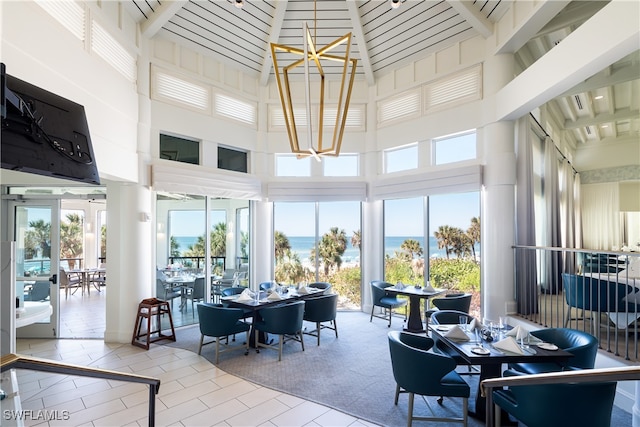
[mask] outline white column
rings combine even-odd
[[[254,201],[253,204],[253,210],[251,213],[251,232],[250,237],[251,241],[250,248],[251,275],[249,283],[256,290],[259,283],[273,279],[275,275],[273,263],[273,250],[274,252],[273,237],[274,232],[273,225],[273,202],[266,202]]]
[[[361,234],[362,238],[361,247],[362,294],[362,299],[361,306],[363,312],[371,312],[371,299],[370,282],[373,280],[384,280],[384,237],[382,231],[384,227],[383,220],[383,201],[379,200],[378,201],[366,202],[362,204],[362,219]]]
[[[105,342],[128,343],[131,339],[138,306],[140,300],[154,296],[153,286],[155,278],[150,274],[153,269],[152,226],[151,216],[152,206],[152,195],[150,190],[138,184],[116,182],[107,184],[108,203],[107,208],[107,250],[108,290],[106,296],[106,319]]]
[[[483,315],[493,320],[505,315],[514,299],[513,251],[511,247],[515,241],[515,146],[514,123],[510,121],[490,123],[483,128],[482,133],[484,161],[483,198],[481,221],[482,291],[482,305]],[[513,74],[513,54],[503,54],[489,58],[484,65],[485,80],[484,85],[486,98],[485,102],[490,106],[494,100],[494,94],[510,80]]]

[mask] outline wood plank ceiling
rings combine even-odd
[[[479,35],[487,37],[493,33],[494,23],[510,10],[512,0],[437,1],[429,0],[400,0],[400,7],[392,9],[390,0],[244,0],[242,9],[235,7],[236,0],[180,0],[169,2],[165,0],[129,0],[124,3],[130,13],[140,24],[143,35],[165,37],[260,79],[264,85],[274,76],[269,45],[273,42],[303,49],[303,21],[308,24],[316,46],[324,46],[349,32],[353,33],[351,56],[358,59],[357,76],[371,84],[381,75],[465,39]],[[556,115],[563,118],[568,137],[574,145],[624,136],[638,136],[640,127],[640,57],[636,52],[550,102],[548,107]],[[605,5],[608,1],[573,1],[515,54],[519,71],[526,69]],[[337,62],[325,69],[329,79],[342,72],[341,64]],[[336,48],[334,53],[344,55],[345,45]],[[289,61],[286,55],[277,60]],[[301,67],[292,73],[303,72]]]

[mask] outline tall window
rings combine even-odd
[[[68,269],[81,269],[84,265],[84,220],[85,214],[83,210],[71,210],[61,209],[60,234],[60,261],[62,266],[68,267]]]
[[[448,194],[406,199],[386,200],[384,206],[385,280],[394,283],[398,282],[424,284],[427,280],[435,287],[464,292],[479,294],[480,276],[479,266],[480,262],[479,244],[480,240],[479,195],[476,191],[471,193]],[[475,298],[474,310],[479,314],[479,298]]]
[[[408,199],[386,200],[384,204],[384,242],[385,264],[385,280],[394,283],[398,282],[420,284],[424,282],[424,198],[418,197]]]
[[[335,292],[341,295],[341,308],[360,308],[361,301],[360,278],[360,244],[361,240],[360,225],[360,202],[318,202],[314,203],[274,203],[274,231],[275,279],[280,282],[291,283],[322,281],[331,283]]]

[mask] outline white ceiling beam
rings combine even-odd
[[[515,120],[579,84],[611,64],[640,49],[640,29],[635,21],[627,17],[640,15],[640,2],[632,2],[613,0],[549,52],[516,77],[496,94],[496,120]],[[591,52],[585,56],[583,52]]]
[[[486,39],[493,34],[493,26],[477,9],[473,7],[473,3],[470,1],[454,0],[447,0],[447,3],[462,17],[481,35]]]
[[[519,23],[508,38],[500,45],[496,48],[496,54],[516,52],[530,40],[536,36],[540,30],[552,20],[570,1],[568,0],[546,0],[540,2],[536,8],[531,13],[528,17],[521,19]]]
[[[544,26],[536,36],[540,37],[550,33],[583,23],[596,13],[607,2],[597,1],[585,1],[581,2],[573,2],[573,4],[565,9]]]
[[[263,87],[267,85],[272,66],[271,51],[271,43],[278,43],[279,38],[288,4],[288,0],[281,0],[276,2],[276,7],[273,20],[271,26],[264,57],[263,58],[263,63],[260,78],[260,83]]]
[[[576,94],[594,90],[639,79],[640,73],[640,63],[633,63],[626,67],[614,70],[606,70],[597,74],[572,88],[568,91],[562,94],[562,96],[570,96]]]
[[[365,39],[360,15],[358,11],[358,7],[355,1],[346,1],[349,15],[353,29],[353,34],[357,42],[358,49],[360,56],[361,67],[363,68],[366,80],[369,86],[373,86],[375,82],[367,45]]]
[[[151,38],[189,1],[185,0],[169,0],[163,2],[148,19],[141,24],[141,34],[147,38]]]
[[[604,123],[610,122],[614,122],[629,119],[633,119],[638,117],[638,111],[627,108],[619,109],[613,114],[605,113],[598,114],[593,117],[583,117],[573,121],[569,120],[565,120],[564,127],[566,129],[572,129],[590,126],[598,126]]]

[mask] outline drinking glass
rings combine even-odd
[[[459,327],[464,330],[466,331],[467,329],[467,316],[463,315],[460,315],[459,318]]]
[[[507,324],[507,320],[506,317],[502,316],[500,316],[499,319],[499,329],[501,329],[501,330],[505,329]]]

